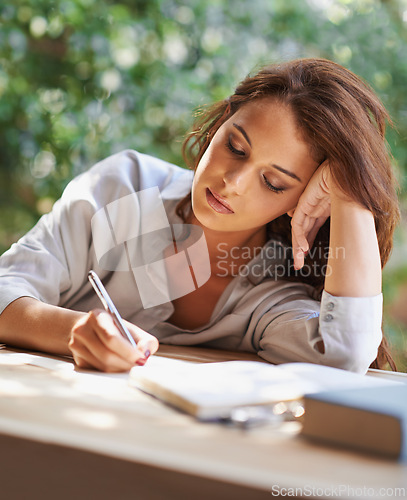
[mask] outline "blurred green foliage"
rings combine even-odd
[[[191,0],[187,2],[179,0],[14,0],[0,6],[0,253],[30,228],[42,213],[47,212],[72,177],[103,157],[125,148],[134,148],[182,165],[180,146],[183,136],[190,126],[194,109],[198,106],[227,96],[242,77],[264,63],[301,57],[318,56],[329,58],[344,65],[368,81],[382,98],[397,128],[389,131],[388,138],[399,174],[402,200],[407,183],[407,0]]]

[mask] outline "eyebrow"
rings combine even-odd
[[[245,130],[239,125],[235,123],[233,123],[233,126],[240,131],[245,138],[249,145],[252,146],[250,139],[247,134]]]
[[[297,175],[290,171],[280,166],[275,164],[271,164],[272,167],[281,172],[296,180],[300,182],[302,182],[300,178]],[[252,146],[251,140],[250,139],[243,127],[235,123],[233,123],[233,125],[236,129],[240,131],[250,146]]]
[[[271,164],[272,167],[276,169],[294,179],[300,182],[302,182],[300,178],[297,175],[290,171],[285,169],[284,168],[280,166],[275,164]]]

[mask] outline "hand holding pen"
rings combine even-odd
[[[91,311],[77,322],[72,329],[69,345],[77,365],[81,368],[95,368],[99,370],[111,372],[128,371],[135,365],[144,365],[150,355],[158,350],[158,342],[156,338],[135,325],[123,320],[96,273],[90,271],[88,277],[103,305],[105,310],[96,309]]]
[[[116,326],[123,337],[127,339],[133,347],[137,349],[137,345],[130,333],[113,302],[106,290],[101,281],[95,272],[92,269],[88,274],[88,278],[98,296],[102,303],[106,311],[110,313]]]

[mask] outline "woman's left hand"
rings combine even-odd
[[[311,178],[299,199],[293,215],[291,223],[292,227],[292,244],[294,259],[294,265],[295,269],[303,268],[305,256],[309,251],[319,230],[330,215],[331,206],[330,199],[330,193],[331,177],[329,163],[326,161],[320,165]]]

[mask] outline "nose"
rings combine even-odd
[[[252,180],[252,174],[247,166],[242,165],[237,167],[235,166],[228,169],[224,172],[223,179],[224,185],[230,189],[234,194],[241,195],[247,192],[250,187]]]

